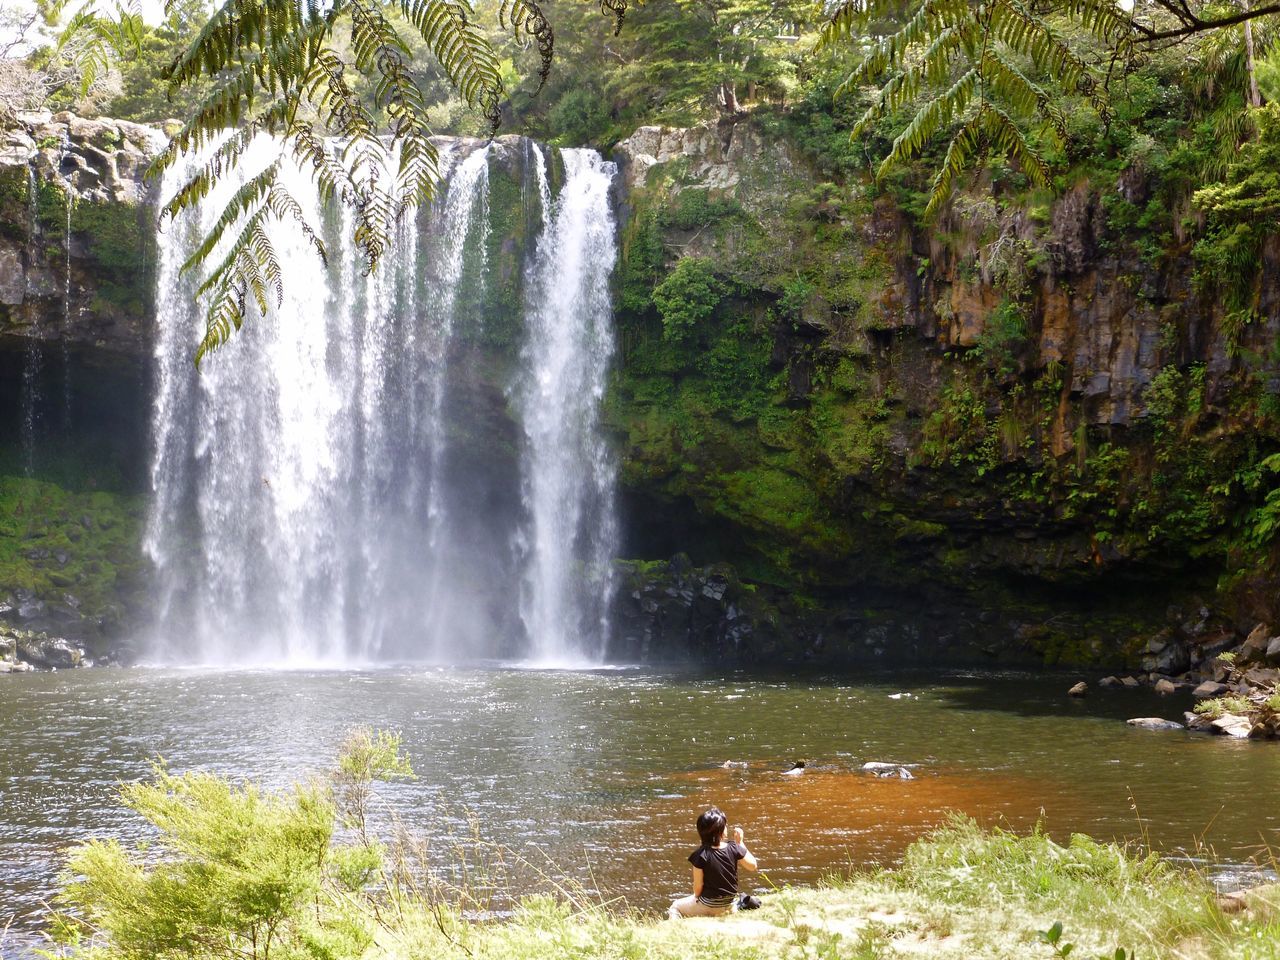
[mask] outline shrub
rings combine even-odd
[[[680,259],[670,275],[654,288],[652,298],[662,320],[665,339],[678,342],[686,340],[700,324],[709,319],[723,298],[724,286],[715,275],[708,261],[693,256]]]

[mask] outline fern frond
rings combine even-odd
[[[550,23],[537,3],[532,0],[501,0],[499,8],[499,24],[511,30],[518,40],[523,36],[533,39],[537,46],[540,62],[538,92],[542,89],[549,77],[554,57],[554,32]]]
[[[455,88],[468,104],[483,111],[495,130],[499,119],[499,102],[503,89],[498,58],[490,43],[470,21],[469,9],[457,0],[400,0],[401,11],[423,38]]]
[[[962,76],[943,94],[928,101],[917,113],[905,130],[896,138],[888,155],[881,163],[877,176],[884,177],[893,166],[916,155],[928,140],[934,136],[938,130],[948,125],[968,107],[975,94],[980,77],[977,69],[971,69]]]
[[[1024,115],[1038,114],[1043,117],[1060,144],[1065,142],[1067,137],[1066,121],[1045,90],[1028,79],[994,47],[987,47],[978,68],[983,82],[999,99],[1012,105]]]

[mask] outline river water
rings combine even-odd
[[[1159,849],[1238,864],[1280,843],[1280,816],[1270,788],[1280,782],[1280,753],[1274,745],[1131,729],[1122,720],[1133,715],[1177,716],[1185,703],[1143,692],[1097,690],[1081,702],[1065,697],[1068,678],[970,674],[781,678],[621,669],[580,672],[491,667],[399,667],[360,672],[94,670],[0,677],[0,927],[12,920],[0,953],[16,955],[31,947],[65,847],[92,836],[143,837],[146,830],[116,802],[117,785],[145,777],[157,755],[177,771],[206,768],[280,787],[325,768],[349,728],[365,724],[400,730],[419,779],[384,789],[389,805],[417,833],[463,843],[477,831],[538,868],[514,879],[518,889],[533,889],[541,873],[647,910],[658,908],[687,884],[686,854],[697,843],[691,821],[706,804],[719,804],[742,827],[772,884],[809,882],[834,869],[893,861],[910,841],[955,810],[1024,830],[1041,818],[1054,836],[1083,831],[1100,838],[1147,838]],[[914,780],[876,779],[858,769],[870,759],[913,764]],[[797,757],[809,762],[804,776],[781,776]],[[457,853],[437,842],[442,869]],[[746,762],[747,768],[720,769],[725,760]]]

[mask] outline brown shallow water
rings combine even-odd
[[[833,870],[895,861],[910,842],[955,810],[1023,830],[1042,818],[1052,834],[1129,838],[1144,835],[1166,852],[1237,864],[1280,844],[1280,746],[1129,729],[1123,718],[1141,715],[1179,716],[1187,702],[1127,691],[1096,691],[1082,703],[1064,696],[1071,678],[992,674],[755,677],[641,670],[550,672],[489,667],[443,669],[418,667],[342,672],[224,672],[108,670],[0,677],[0,926],[13,922],[0,954],[24,953],[38,936],[42,901],[50,896],[64,847],[91,836],[143,837],[145,828],[115,803],[117,785],[146,776],[152,757],[164,756],[174,770],[211,769],[280,786],[323,768],[350,727],[364,724],[401,730],[419,779],[386,789],[388,802],[410,827],[439,841],[463,841],[477,828],[549,874],[643,909],[656,909],[688,884],[685,857],[696,841],[691,821],[706,804],[719,804],[746,835],[773,884],[810,882]],[[912,764],[915,780],[877,779],[859,771],[868,759]],[[796,757],[811,764],[802,777],[780,775]],[[727,759],[749,763],[746,769],[719,769]],[[516,885],[539,882],[526,870]]]

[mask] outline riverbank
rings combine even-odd
[[[924,957],[1006,960],[1073,955],[1083,957],[1216,960],[1280,958],[1280,885],[1262,886],[1241,894],[1220,897],[1205,877],[1132,847],[1098,843],[1082,835],[1061,846],[1037,830],[1027,835],[985,829],[960,816],[912,845],[899,868],[834,877],[820,885],[769,890],[766,877],[748,881],[762,896],[763,908],[724,918],[670,921],[583,895],[576,886],[543,879],[553,894],[530,897],[500,919],[477,919],[478,893],[429,881],[389,894],[305,876],[302,867],[284,886],[321,893],[294,917],[273,918],[277,950],[309,943],[336,960],[408,960],[412,959],[581,960],[588,958],[763,960]],[[130,883],[135,899],[121,900],[104,884],[103,858],[89,858],[91,880],[76,893],[81,909],[96,901],[95,930],[117,932],[104,952],[90,951],[99,960],[130,956],[129,949],[176,946],[168,941],[212,933],[209,923],[235,923],[223,913],[203,914],[197,882],[175,897],[182,915],[170,916],[162,909],[175,890]],[[245,956],[259,956],[259,948],[245,941]],[[71,947],[64,956],[90,956]]]
[[[1038,832],[1023,836],[979,829],[971,820],[959,819],[912,845],[899,869],[849,875],[812,888],[788,888],[764,895],[762,909],[725,918],[674,922],[620,917],[601,907],[577,910],[548,899],[525,904],[510,923],[472,927],[455,943],[441,942],[423,955],[524,958],[612,957],[679,958],[870,958],[921,957],[1009,960],[1061,956],[1049,942],[1055,924],[1062,924],[1056,948],[1084,957],[1166,958],[1270,958],[1280,956],[1280,886],[1268,886],[1230,897],[1219,897],[1205,878],[1139,852],[1079,836],[1063,847]],[[392,947],[384,956],[405,956]]]

